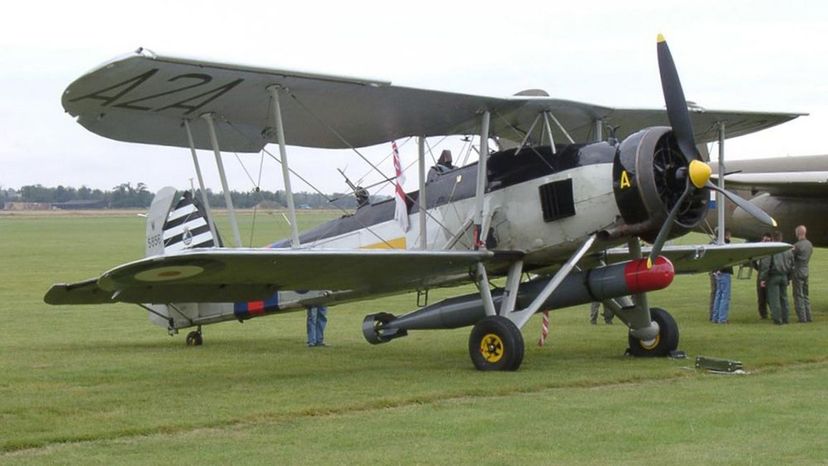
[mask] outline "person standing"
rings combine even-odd
[[[733,266],[727,266],[720,269],[714,272],[715,278],[715,297],[712,318],[712,323],[724,324],[728,323],[730,301],[731,299],[731,286],[733,270]],[[729,230],[725,229],[724,236],[724,242],[728,245],[731,241],[731,235]]]
[[[597,319],[601,302],[597,301],[591,302],[590,317],[590,322],[593,326],[597,324]],[[604,320],[606,325],[611,325],[614,315],[607,307],[608,306],[604,305],[604,310],[602,316]]]
[[[709,321],[714,322],[714,312],[716,299],[716,295],[717,275],[716,271],[711,271],[709,274],[710,287],[709,306]]]
[[[789,312],[787,301],[787,285],[793,265],[793,254],[791,250],[787,250],[775,254],[762,260],[762,268],[760,275],[765,286],[767,295],[767,301],[774,324],[779,325],[787,324]],[[781,232],[776,231],[773,235],[773,241],[782,241],[783,238]]]
[[[766,295],[766,290],[760,275],[760,260],[751,261],[753,268],[757,270],[756,284],[757,304],[758,313],[761,319],[768,319],[768,311]],[[767,242],[771,241],[771,232],[767,232],[762,235],[761,242]]]
[[[715,323],[714,318],[714,313],[716,298],[716,294],[717,274],[715,270],[714,270],[709,273],[710,290],[709,301],[709,313],[708,317],[709,321]],[[714,231],[714,236],[718,238],[718,227]],[[716,240],[715,238],[708,244],[716,244]]]
[[[327,322],[327,307],[323,305],[308,307],[307,310],[307,343],[308,347],[322,347],[327,346],[324,342],[324,332]]]
[[[799,322],[812,322],[812,318],[809,297],[808,279],[809,275],[809,263],[813,250],[813,244],[806,238],[807,230],[804,225],[798,225],[795,230],[797,241],[794,245],[793,251],[794,263],[792,277],[794,305],[797,316]]]

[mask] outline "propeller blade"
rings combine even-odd
[[[777,227],[777,222],[768,214],[758,207],[741,197],[729,191],[720,189],[719,187],[708,181],[706,187],[721,193],[729,199],[735,204],[747,212],[762,223],[773,227]]]
[[[686,100],[672,56],[663,35],[659,34],[657,45],[657,53],[661,82],[669,121],[677,140],[678,146],[688,163],[692,160],[702,160],[695,143],[692,126]]]
[[[663,224],[654,242],[647,262],[648,268],[651,268],[661,251],[669,235],[676,217],[681,206],[692,190],[692,185],[688,180],[686,187],[682,194],[671,210],[667,218]]]

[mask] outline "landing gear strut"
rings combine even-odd
[[[653,338],[649,340],[642,340],[631,335],[629,337],[629,352],[632,356],[641,357],[665,357],[678,348],[679,334],[678,326],[672,316],[666,311],[660,308],[650,308],[651,319],[659,325],[659,333]]]
[[[202,332],[201,330],[201,326],[198,326],[198,330],[189,332],[186,338],[186,346],[201,346],[203,342]]]
[[[524,341],[519,328],[510,320],[501,316],[488,316],[474,325],[469,340],[469,351],[473,364],[478,370],[485,371],[499,370],[504,371],[515,371],[520,367],[524,354]]]

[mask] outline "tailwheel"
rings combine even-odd
[[[659,325],[659,332],[652,340],[642,340],[631,335],[629,337],[629,351],[632,356],[641,357],[665,357],[678,348],[679,330],[677,324],[671,315],[666,311],[660,308],[650,308],[651,319]]]
[[[202,336],[201,329],[200,326],[198,330],[189,332],[186,338],[186,346],[201,346],[203,342],[203,338]]]
[[[501,316],[489,316],[479,321],[473,328],[469,340],[469,353],[475,368],[482,371],[491,371],[495,370],[508,371],[515,371],[520,367],[524,353],[524,341],[519,328],[510,320]]]

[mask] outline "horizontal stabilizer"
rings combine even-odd
[[[113,293],[105,290],[99,287],[96,278],[70,284],[56,284],[51,287],[43,299],[47,304],[56,305],[95,304],[104,304],[116,302],[111,297]]]

